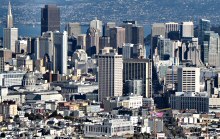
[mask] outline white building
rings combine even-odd
[[[154,36],[163,35],[161,36],[165,37],[166,29],[165,24],[163,23],[155,23],[153,24],[152,25],[151,36],[154,37]]]
[[[194,26],[193,22],[182,22],[181,27],[181,36],[184,37],[188,37],[186,38],[190,37],[194,37]]]
[[[134,134],[134,128],[132,122],[124,119],[106,119],[102,121],[104,122],[97,123],[93,123],[89,122],[84,123],[84,133],[86,137],[96,137],[103,136],[108,137],[117,136],[121,136],[129,134],[131,135]]]
[[[59,70],[59,73],[63,74],[67,74],[67,60],[68,42],[68,36],[66,31],[65,31],[62,33],[57,31],[53,32],[49,31],[44,33],[43,33],[42,37],[36,39],[35,44],[35,60],[42,59],[46,56],[48,56],[48,58],[52,63],[53,61],[53,69],[56,74]]]
[[[22,85],[22,81],[23,77],[24,76],[26,72],[20,71],[9,71],[11,72],[6,72],[0,73],[0,86],[5,86],[7,87],[17,85]]]
[[[15,52],[15,43],[17,39],[18,41],[18,28],[4,28],[4,37],[3,42],[4,48],[6,48],[12,51],[13,52]]]
[[[80,23],[75,22],[73,23],[68,23],[66,27],[68,34],[68,36],[72,36],[76,37],[81,34],[81,27]]]
[[[13,24],[13,18],[11,9],[11,5],[9,1],[8,9],[7,20],[7,28],[4,28],[3,35],[4,36],[3,40],[3,44],[4,48],[6,48],[10,50],[12,50],[12,52],[15,52],[15,41],[18,40],[18,28],[15,28]]]
[[[96,18],[90,22],[90,28],[93,28],[99,31],[99,36],[102,36],[102,29],[103,31],[102,26],[102,21],[101,21]]]
[[[127,96],[119,97],[107,98],[103,100],[104,110],[106,111],[110,111],[117,107],[121,107],[121,106],[125,108],[131,109],[135,108],[139,108],[143,106],[143,96],[139,96],[133,95],[135,96]]]
[[[17,40],[15,44],[16,48],[15,46],[15,52],[18,53],[27,53],[28,51],[28,40]]]
[[[98,63],[99,69],[98,73],[99,91],[99,101],[102,101],[104,98],[109,97],[118,96],[122,96],[123,89],[123,64],[122,55],[118,55],[115,49],[112,49],[111,47],[107,47],[103,49],[101,54],[99,54],[98,59]]]
[[[178,68],[178,92],[200,92],[200,68],[192,67],[182,67]]]

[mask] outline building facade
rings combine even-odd
[[[55,5],[45,5],[45,7],[41,9],[41,35],[43,32],[52,31],[60,31],[60,8],[59,8]]]
[[[200,92],[200,68],[192,67],[181,67],[179,68],[178,69],[178,91],[181,92]]]
[[[99,101],[101,101],[105,98],[107,97],[118,96],[122,96],[123,86],[123,79],[122,81],[123,73],[123,64],[122,55],[118,55],[118,54],[115,49],[105,47],[102,51],[103,52],[98,55],[98,73],[99,91]]]
[[[152,77],[152,64],[150,60],[148,59],[124,59],[123,64],[123,82],[124,86],[127,80],[142,80],[143,85],[142,86],[142,96],[147,97],[152,97],[152,85],[151,81]]]

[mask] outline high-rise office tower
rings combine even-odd
[[[178,92],[200,92],[200,68],[192,67],[182,67],[178,68]]]
[[[125,86],[126,81],[131,80],[142,80],[142,96],[145,97],[152,97],[152,85],[151,81],[152,77],[152,64],[151,60],[147,59],[124,59],[123,62],[123,83]],[[125,92],[124,92],[125,94],[127,93]]]
[[[78,37],[79,34],[80,36],[81,32],[81,27],[80,23],[74,22],[76,23],[69,23],[66,25],[66,29],[68,33],[68,36],[71,36]]]
[[[142,87],[143,85],[142,80],[127,80],[123,86],[124,88],[123,87],[124,93],[123,95],[128,96],[133,94],[135,95],[142,96],[143,90],[142,92],[143,87]]]
[[[103,21],[101,21],[96,18],[90,22],[90,28],[93,28],[98,31],[100,37],[101,36],[102,36],[103,31],[102,22]]]
[[[111,47],[113,47],[115,49],[122,48],[122,47],[125,42],[125,28],[119,27],[114,27],[116,28],[111,28],[110,31],[110,43]]]
[[[137,25],[137,21],[133,20],[125,20],[127,21],[123,21],[123,23],[128,24],[132,24],[136,26]]]
[[[123,56],[123,59],[129,59],[133,58],[133,48],[134,44],[128,43],[126,43],[124,44],[122,50],[123,48],[122,52]]]
[[[45,56],[46,54],[50,61],[52,61],[54,56],[53,50],[54,48],[54,33],[51,31],[46,31],[48,32],[44,32],[41,37],[37,38],[35,42],[35,60],[43,59]]]
[[[116,27],[116,23],[114,22],[108,22],[104,24],[103,32],[103,36],[108,37],[110,37],[110,28],[112,28]]]
[[[67,74],[67,59],[68,43],[68,36],[66,31],[62,32],[64,33],[56,32],[54,32],[54,58],[53,62],[54,64],[54,68],[53,68],[55,72],[58,72],[58,70],[60,74]]]
[[[68,36],[68,56],[72,56],[72,55],[76,50],[77,49],[81,49],[81,46],[78,46],[77,43],[77,38],[76,38],[73,36]]]
[[[134,27],[134,24],[133,24],[129,22],[127,23],[125,23],[120,26],[124,28],[125,28],[125,43],[132,43],[132,38],[133,40],[132,35],[133,31],[132,33],[132,27]]]
[[[87,30],[86,39],[86,51],[89,56],[92,56],[94,54],[98,54],[99,50],[99,36],[100,38],[99,32],[100,34],[99,30],[98,30],[94,28],[90,28]]]
[[[43,32],[52,31],[60,31],[60,8],[59,8],[55,5],[45,5],[45,7],[41,9],[41,35]]]
[[[165,23],[166,32],[165,37],[165,38],[169,38],[173,40],[178,40],[179,38],[179,24],[174,22],[167,22],[169,23]]]
[[[103,49],[105,47],[110,47],[110,37],[104,36],[102,37],[100,37],[99,40],[99,50]]]
[[[194,37],[194,23],[192,22],[182,22],[180,26],[181,30],[180,28],[181,33],[181,37],[184,38],[190,38]]]
[[[199,44],[201,44],[202,45],[204,38],[205,31],[210,31],[211,30],[211,26],[210,21],[211,20],[201,19],[199,21],[199,34],[198,32]]]
[[[163,38],[162,36],[158,38],[158,41],[157,48],[160,60],[167,60],[171,57],[174,57],[174,49],[176,48],[173,48],[173,41],[169,40],[171,39],[165,38]]]
[[[151,36],[152,37],[153,37],[161,35],[164,37],[165,37],[166,29],[165,24],[163,23],[154,23],[153,25],[152,23]]]
[[[113,49],[110,47],[105,47],[105,48],[100,51],[102,51],[98,56],[98,73],[99,91],[99,101],[102,101],[104,98],[109,97],[118,96],[122,96],[123,86],[123,79],[122,81],[123,73],[123,64],[122,55],[118,55],[115,49]]]
[[[220,66],[220,41],[218,33],[216,33],[212,31],[205,31],[204,36],[204,41],[202,47],[201,45],[202,54],[202,58],[204,62],[204,64],[209,64],[211,66],[216,66],[216,67]]]
[[[143,26],[134,26],[136,27],[132,27],[132,43],[135,44],[140,44],[144,46],[144,30]]]
[[[53,64],[51,68],[55,73],[59,72],[61,74],[67,74],[67,61],[68,43],[68,36],[66,31],[65,31],[62,33],[61,33],[57,31],[51,32],[53,31],[50,31],[43,33],[42,37],[36,39],[35,44],[35,60],[43,59],[46,57],[48,62],[54,63]]]
[[[7,28],[13,28],[14,27],[13,24],[13,15],[12,14],[10,0],[9,2],[8,8],[7,21]]]
[[[133,49],[133,58],[143,59],[146,58],[146,49],[144,45],[138,44],[134,44]]]
[[[174,22],[167,22],[169,23],[165,23],[166,33],[168,33],[172,31],[179,31],[179,24]]]
[[[86,51],[86,34],[80,34],[79,36],[78,34],[77,41],[77,45],[80,46],[82,47],[80,48]]]
[[[8,7],[7,22],[7,28],[4,28],[3,34],[4,36],[3,40],[3,44],[4,48],[6,48],[10,50],[12,50],[12,52],[15,52],[15,41],[18,40],[18,28],[15,28],[13,24],[13,18],[11,10],[11,6],[10,1]]]
[[[10,62],[8,61],[12,60],[12,51],[7,49],[0,49],[0,72],[6,71],[5,70],[5,62]]]
[[[16,53],[27,53],[28,51],[28,40],[24,39],[20,40],[17,40],[15,44],[16,44],[16,48],[15,49]]]

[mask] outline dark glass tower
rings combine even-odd
[[[60,8],[59,8],[55,5],[45,5],[45,7],[41,9],[41,35],[43,32],[52,31],[60,31]]]

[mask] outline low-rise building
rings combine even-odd
[[[108,137],[117,136],[121,136],[129,134],[134,134],[134,128],[131,121],[129,121],[125,119],[104,119],[103,122],[97,123],[85,122],[84,124],[84,128],[83,130],[86,137],[97,137],[101,136]]]
[[[142,106],[143,102],[143,97],[141,96],[125,96],[121,97],[117,97],[109,98],[104,99],[103,103],[104,107],[105,112],[106,111],[110,111],[117,107],[121,107],[120,106],[127,108],[138,108]]]
[[[17,107],[17,105],[15,101],[5,101],[1,103],[0,104],[0,114],[4,116],[5,118],[12,117],[18,114]]]
[[[209,112],[209,98],[207,92],[194,93],[192,92],[176,92],[175,95],[171,96],[170,99],[171,108],[174,109],[179,110],[194,109],[198,111],[196,112],[205,112],[205,113]]]

